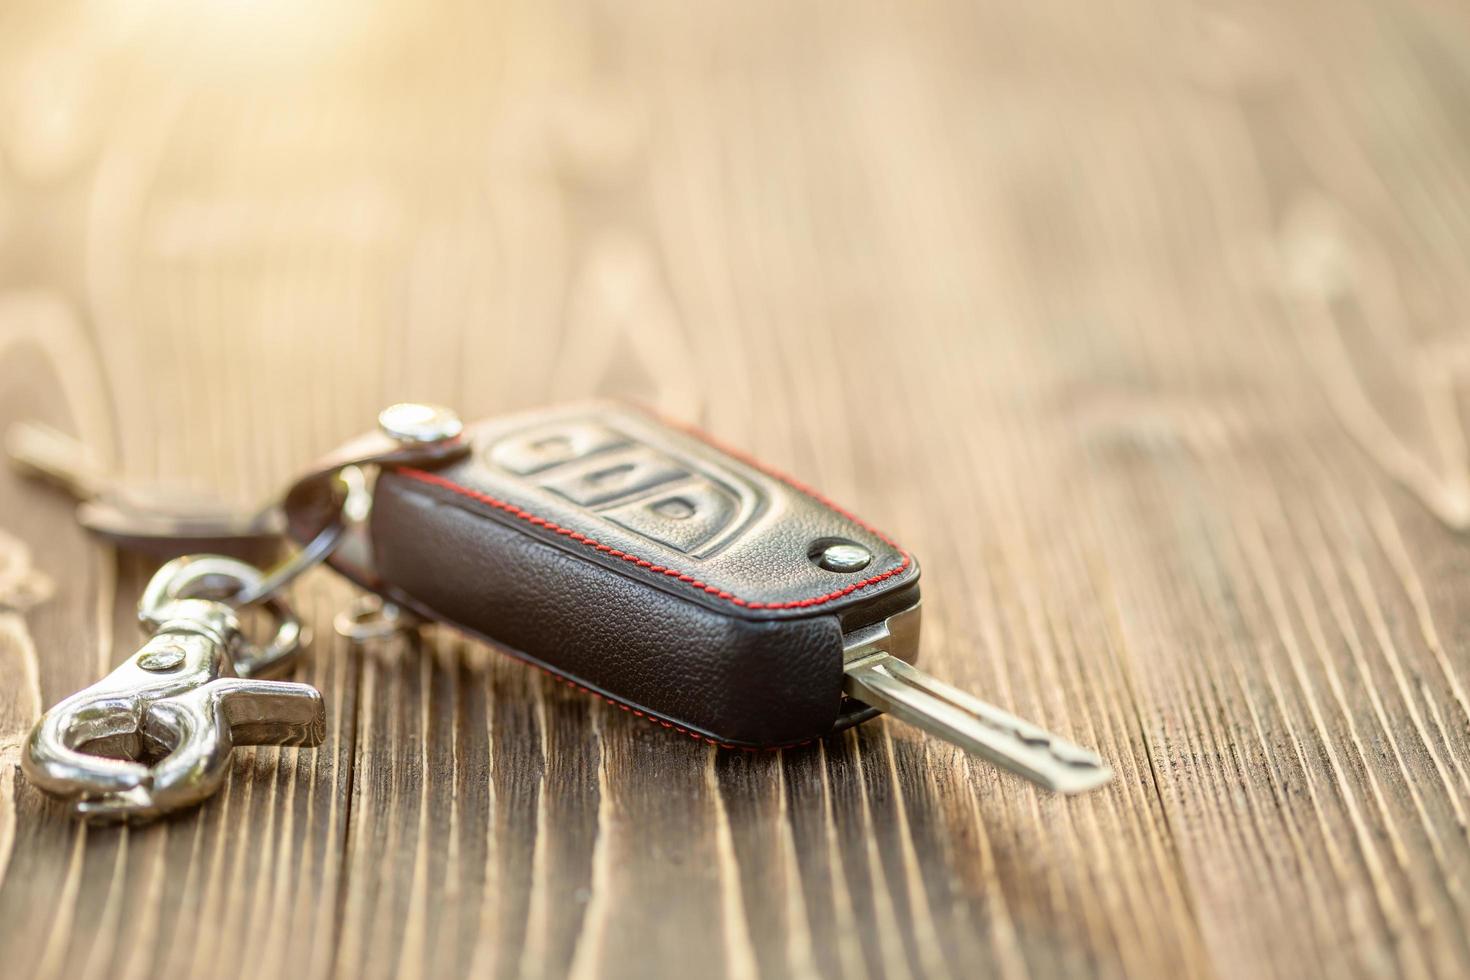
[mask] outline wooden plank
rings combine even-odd
[[[353,649],[329,627],[351,589],[319,572],[293,590],[318,637],[299,674],[327,696],[330,737],[321,749],[240,751],[224,791],[197,811],[144,828],[80,828],[19,776],[20,741],[41,708],[94,679],[133,649],[132,604],[152,567],[88,541],[58,497],[0,473],[0,958],[7,976],[812,976],[1455,977],[1470,971],[1470,661],[1463,572],[1470,564],[1470,440],[1466,437],[1470,228],[1470,17],[1448,5],[1386,0],[1197,9],[1168,4],[536,4],[156,4],[126,11],[20,1],[0,10],[0,424],[34,417],[80,435],[131,477],[199,481],[257,501],[398,398],[447,400],[472,417],[588,394],[631,397],[692,421],[828,492],[897,536],[924,564],[927,668],[1105,754],[1119,775],[1106,792],[1057,800],[896,723],[876,722],[807,749],[771,754],[722,753],[636,720],[442,629]]]

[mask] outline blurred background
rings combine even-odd
[[[196,814],[147,831],[81,832],[17,778],[0,784],[0,956],[26,974],[375,974],[973,976],[1456,976],[1470,963],[1466,570],[1470,493],[1463,378],[1470,362],[1470,6],[1436,0],[1281,2],[354,2],[350,0],[5,0],[0,5],[0,425],[35,418],[76,434],[121,474],[195,482],[257,502],[397,399],[443,401],[471,418],[589,395],[627,396],[694,423],[817,486],[893,533],[924,563],[928,668],[1108,756],[1120,778],[1108,792],[1068,803],[1042,797],[899,726],[872,724],[809,752],[756,760],[680,745],[441,632],[420,657],[357,657],[329,629],[349,590],[322,575],[299,590],[321,636],[305,671],[333,704],[333,739],[318,753],[243,752],[226,793]],[[75,529],[65,500],[0,474],[0,679],[0,759],[8,767],[36,714],[134,649],[130,608],[151,566],[104,550]],[[174,914],[197,905],[226,927],[183,935]]]
[[[1229,388],[1228,427],[1278,415],[1272,402],[1308,362],[1354,369],[1375,385],[1389,358],[1422,341],[1437,362],[1464,360],[1450,334],[1463,265],[1464,13],[1453,4],[1123,4],[1081,12],[1066,4],[453,4],[184,0],[58,4],[10,0],[0,12],[0,279],[10,299],[52,305],[86,353],[64,359],[79,385],[102,388],[112,423],[98,437],[126,468],[208,472],[262,493],[311,450],[305,432],[360,427],[383,398],[434,397],[475,413],[598,390],[637,395],[679,415],[711,414],[736,427],[755,396],[780,398],[831,424],[883,393],[921,403],[923,388],[962,389],[966,409],[990,396],[1087,418],[1146,409],[1210,414]],[[1392,303],[1392,315],[1311,336],[1352,277],[1351,305]],[[1408,439],[1433,438],[1412,410],[1386,422]]]
[[[1381,352],[1448,332],[1463,261],[1464,13],[1453,4],[1123,4],[1082,12],[1067,4],[454,4],[185,0],[59,4],[10,0],[0,12],[0,281],[11,297],[56,305],[88,353],[64,359],[80,385],[104,387],[112,425],[98,437],[127,469],[210,472],[262,494],[311,451],[305,432],[360,427],[383,398],[432,396],[474,413],[602,389],[640,396],[678,415],[712,414],[737,427],[756,394],[794,404],[831,424],[883,392],[921,403],[923,388],[964,389],[967,409],[989,395],[1085,416],[1136,411],[1139,391],[1186,415],[1241,381],[1253,397],[1231,400],[1235,426],[1270,411],[1282,374],[1297,379],[1303,303],[1314,311],[1350,265],[1374,292],[1401,290],[1394,316],[1329,339],[1308,360],[1355,357],[1378,372]],[[1405,435],[1426,423],[1406,412]]]

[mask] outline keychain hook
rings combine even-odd
[[[279,665],[294,652],[301,636],[301,625],[285,602],[275,597],[268,608],[281,621],[269,653],[252,652],[232,608],[220,601],[175,596],[204,587],[211,574],[237,580],[249,577],[242,569],[220,566],[213,555],[204,559],[166,564],[150,583],[139,613],[154,635],[136,654],[104,679],[60,702],[44,714],[27,739],[21,762],[28,779],[48,792],[71,799],[80,816],[108,820],[145,819],[199,802],[219,788],[235,745],[318,745],[325,736],[325,710],[320,693],[310,685],[237,677],[236,663],[264,669]]]

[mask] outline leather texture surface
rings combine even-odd
[[[440,465],[389,467],[378,478],[369,533],[371,549],[345,549],[332,563],[361,583],[436,619],[445,620],[670,728],[730,746],[769,747],[817,738],[872,713],[841,695],[842,633],[918,601],[918,565],[887,538],[810,492],[689,432],[620,404],[592,403],[492,420],[470,429],[470,452]],[[866,567],[845,573],[822,569],[811,556],[827,542],[857,543],[873,555]]]

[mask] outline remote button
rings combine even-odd
[[[690,475],[685,465],[646,447],[636,446],[603,454],[578,466],[574,470],[562,472],[544,482],[545,487],[582,506],[592,506],[610,502]]]
[[[630,440],[625,436],[600,424],[580,422],[566,422],[536,428],[502,440],[491,448],[489,455],[494,464],[517,475],[529,475],[627,444]]]
[[[655,497],[620,506],[603,512],[603,517],[634,532],[688,554],[695,554],[698,549],[715,538],[727,528],[737,513],[738,503],[729,493],[703,479],[696,480],[668,488]]]

